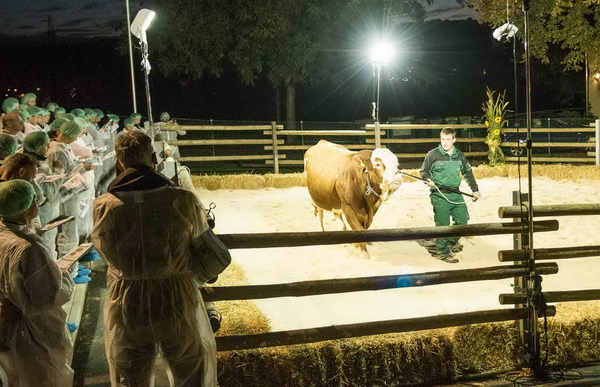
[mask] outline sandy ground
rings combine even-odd
[[[242,266],[252,284],[280,283],[309,280],[428,272],[444,270],[456,270],[501,265],[497,258],[497,250],[512,249],[512,235],[463,238],[464,251],[457,255],[461,263],[451,264],[433,259],[426,250],[414,241],[374,243],[369,248],[372,260],[360,259],[357,249],[349,245],[232,250],[233,259]],[[364,292],[293,298],[278,298],[255,301],[269,317],[273,330],[296,329],[359,322],[416,317],[499,308],[498,294],[512,292],[512,279]],[[199,191],[204,204],[216,203],[217,233],[314,231],[318,229],[306,187],[283,189]],[[427,189],[421,182],[403,184],[393,196],[380,208],[370,229],[423,227],[433,225],[433,216]],[[535,234],[534,246],[539,248],[595,245],[600,243],[600,216],[560,217],[560,231]],[[534,182],[534,204],[597,203],[600,198],[600,185],[598,181],[584,180],[553,181],[545,178],[536,178]],[[559,261],[559,274],[544,277],[544,291],[600,288],[600,266],[594,257]],[[476,203],[467,202],[472,223],[501,222],[497,215],[498,207],[512,204],[512,191],[518,190],[518,179],[488,178],[478,182],[484,198]],[[331,214],[325,214],[326,230],[339,230],[339,225]],[[527,191],[527,181],[522,180],[523,191]]]

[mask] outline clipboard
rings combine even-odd
[[[57,265],[62,272],[67,272],[75,264],[76,264],[79,259],[89,251],[93,244],[91,243],[84,243],[80,245],[56,261]]]
[[[70,221],[74,220],[74,216],[60,216],[54,219],[53,219],[41,228],[36,230],[37,235],[42,235],[48,231],[49,231],[61,225]]]

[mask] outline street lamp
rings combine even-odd
[[[139,39],[142,57],[142,67],[145,77],[146,96],[147,102],[148,118],[151,136],[154,140],[152,111],[151,106],[151,100],[149,82],[149,75],[151,68],[148,58],[148,46],[146,32],[155,16],[155,12],[147,9],[140,9],[131,25],[131,33]]]
[[[380,83],[381,65],[387,65],[389,61],[393,55],[393,48],[388,44],[381,41],[374,44],[371,51],[371,63],[373,67],[373,76],[377,76],[376,87],[376,100],[372,103],[373,107],[372,116],[375,121],[379,122],[380,118],[379,114],[380,98]]]

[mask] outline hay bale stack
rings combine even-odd
[[[222,387],[232,386],[263,387],[348,386],[379,386],[390,385],[391,380],[396,385],[428,383],[455,378],[455,366],[452,357],[452,345],[447,335],[440,330],[427,333],[387,335],[370,338],[350,339],[303,345],[221,353],[219,357],[219,382]]]

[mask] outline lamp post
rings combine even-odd
[[[384,42],[377,42],[373,47],[371,51],[371,63],[373,67],[373,76],[377,76],[376,83],[376,92],[375,101],[372,103],[373,107],[372,117],[378,124],[380,120],[380,87],[381,65],[387,65],[389,60],[392,56],[393,52],[391,46]]]
[[[140,40],[140,46],[142,57],[142,68],[144,73],[148,114],[148,120],[150,127],[150,134],[152,139],[154,139],[153,119],[152,115],[151,100],[149,82],[149,75],[151,68],[148,58],[148,46],[146,32],[155,16],[155,12],[147,9],[141,9],[137,14],[131,26],[131,33]]]

